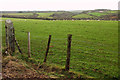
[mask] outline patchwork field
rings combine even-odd
[[[65,19],[70,20],[74,19],[77,20],[75,19],[82,20],[89,20],[87,19],[92,20],[117,20],[118,18],[118,11],[116,10],[109,10],[100,9],[96,10],[89,10],[81,11],[83,10],[69,11],[26,11],[28,12],[22,11],[24,12],[20,11],[18,11],[14,12],[16,11],[11,12],[7,11],[9,12],[3,12],[2,15],[3,17],[14,18],[21,18],[19,17],[24,18],[22,17],[30,19],[33,18],[40,18],[48,20],[49,19],[63,20],[67,20]]]
[[[2,13],[2,15],[32,15],[34,13]]]
[[[87,14],[81,14],[73,16],[73,18],[90,18],[94,17]]]
[[[37,17],[44,18],[53,18],[49,16],[55,13],[53,12],[50,13],[36,13],[40,15]]]
[[[33,58],[36,62],[36,64],[41,63],[43,63],[44,55],[45,55],[48,38],[48,37],[51,33],[52,37],[50,47],[49,56],[48,54],[47,63],[50,64],[54,64],[61,67],[65,67],[66,60],[67,44],[67,36],[68,34],[72,34],[72,39],[71,56],[70,67],[70,71],[79,72],[77,73],[84,74],[90,76],[96,77],[97,78],[114,77],[118,77],[118,21],[98,21],[92,20],[88,21],[82,20],[74,20],[76,21],[68,20],[49,20],[51,21],[45,20],[23,19],[19,19],[11,18],[12,22],[13,21],[14,26],[16,35],[15,35],[21,48],[24,55],[27,55],[27,42],[28,44],[27,37],[27,32],[30,32],[31,34],[31,38],[32,60]],[[2,18],[2,20],[4,20],[2,24],[3,40],[3,48],[5,45],[5,20],[10,18]],[[17,55],[21,55],[19,54],[14,54]]]
[[[117,11],[107,11],[103,12],[94,12],[88,13],[88,14],[96,16],[101,16],[106,15],[110,14],[108,15],[115,13],[117,13]]]

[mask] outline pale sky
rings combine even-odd
[[[33,10],[37,10],[41,11],[50,10],[56,10],[54,11],[59,10],[87,10],[102,9],[108,9],[117,10],[118,8],[118,4],[119,0],[0,0],[0,11],[18,11]]]

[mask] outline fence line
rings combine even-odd
[[[23,54],[17,41],[15,37],[15,32],[12,21],[10,20],[6,20],[6,26],[5,24],[6,34],[6,45],[9,50],[10,48],[10,51],[15,52],[15,44],[13,43],[16,43],[18,49],[21,54],[23,55]],[[68,71],[69,71],[70,61],[70,57],[71,45],[71,41],[72,35],[68,35],[68,39],[67,51],[67,55],[66,59],[67,57],[66,62],[65,70]],[[44,64],[47,60],[47,58],[49,51],[51,39],[51,35],[49,35],[48,42],[45,55],[44,62]],[[28,57],[31,57],[31,47],[30,36],[30,32],[28,32]],[[53,40],[66,40],[67,38],[53,38]]]

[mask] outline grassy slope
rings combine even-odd
[[[39,18],[53,18],[49,16],[55,13],[59,14],[64,12],[51,12],[49,13],[36,13],[39,14],[38,17]],[[32,13],[2,13],[2,15],[6,15],[19,16],[29,16],[34,14]]]
[[[40,15],[37,17],[47,18],[51,18],[53,17],[48,17],[53,14],[55,13],[53,12],[49,13],[36,13]]]
[[[23,19],[10,19],[13,21],[16,32],[16,36],[19,43],[25,55],[27,52],[27,32],[30,31],[31,33],[31,41],[32,57],[37,61],[42,63],[44,58],[44,54],[45,54],[48,37],[49,33],[50,34],[52,35],[52,39],[49,53],[47,63],[59,65],[58,66],[64,67],[66,58],[66,52],[67,38],[67,34],[72,34],[72,44],[71,57],[70,70],[86,74],[87,75],[97,77],[107,77],[108,75],[111,76],[117,76],[118,67],[117,66],[118,44],[118,35],[117,30],[118,32],[118,27],[117,21],[88,21],[90,22],[84,21],[57,21],[35,20],[29,19],[26,21]],[[5,40],[4,27],[4,22],[3,25],[3,47],[5,44],[4,45]],[[4,20],[8,18],[3,18]]]
[[[94,12],[92,11],[92,12],[88,12],[88,13],[79,13],[79,14],[76,14],[78,12],[72,11],[72,13],[77,15],[72,16],[72,14],[68,14],[68,12],[49,12],[49,13],[37,13],[37,14],[40,14],[38,15],[38,18],[53,18],[53,17],[50,17],[51,15],[55,14],[56,16],[53,16],[58,18],[61,18],[62,17],[65,18],[66,16],[72,16],[72,18],[97,18],[97,17],[104,16],[104,15],[111,15],[111,14],[116,14],[117,13],[117,10],[112,10],[112,11],[104,11],[104,12],[99,12],[97,11],[97,12]],[[12,16],[30,16],[30,15],[33,15],[33,13],[3,13],[3,15],[12,15]],[[64,13],[64,14],[63,14]],[[66,15],[67,14],[67,15]],[[95,17],[96,16],[96,17]]]
[[[1,13],[4,15],[33,15],[33,13]]]
[[[71,17],[74,18],[91,18],[94,17],[87,14],[79,14]]]
[[[97,16],[107,15],[107,13],[104,13],[95,12],[91,13],[88,13],[95,16]]]
[[[112,11],[107,11],[107,13],[118,13],[118,11],[116,10]]]
[[[113,13],[117,13],[117,11],[106,11],[104,12],[95,12],[87,13],[95,16],[96,16],[109,15]]]
[[[113,14],[118,12],[116,11],[106,11],[102,12],[89,12],[85,14],[83,13],[78,14],[72,17],[75,18],[95,18],[95,16],[99,17],[104,15],[108,15]],[[92,17],[92,15],[93,15],[93,16]]]

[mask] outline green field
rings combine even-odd
[[[75,18],[91,18],[94,17],[87,14],[79,14],[72,17]]]
[[[112,13],[117,13],[117,11],[106,11],[102,12],[95,12],[87,13],[95,16],[100,16],[114,14]]]
[[[40,15],[37,17],[44,18],[53,18],[49,16],[55,13],[53,12],[50,13],[36,13]]]
[[[60,19],[65,20],[65,19],[69,20],[71,19],[72,21],[73,17],[75,19],[95,19],[93,20],[98,19],[102,20],[100,19],[104,20],[102,19],[106,20],[110,19],[108,20],[112,20],[115,19],[116,21],[118,16],[117,15],[118,11],[116,10],[91,10],[83,11],[79,10],[81,11],[77,10],[79,11],[45,11],[47,12],[43,11],[37,12],[39,11],[24,12],[20,11],[15,13],[16,12],[4,12],[1,14],[5,16],[2,17],[8,16],[6,17],[10,17],[13,18],[11,17],[15,18],[13,17],[30,18],[28,19],[34,18],[38,18],[49,19],[47,18],[51,19],[55,19],[60,20]]]
[[[48,37],[51,33],[52,36],[49,54],[47,59],[47,63],[49,64],[53,64],[57,65],[61,67],[65,67],[66,60],[67,42],[67,34],[72,34],[72,39],[71,56],[70,67],[70,71],[73,71],[90,76],[97,77],[95,78],[110,77],[118,77],[118,22],[116,21],[100,21],[90,20],[92,21],[77,20],[73,21],[69,20],[58,20],[54,21],[40,20],[26,19],[28,20],[21,19],[17,19],[11,18],[11,19],[13,22],[15,30],[16,35],[16,39],[17,39],[24,54],[25,55],[27,55],[27,32],[31,31],[31,44],[32,54],[32,58],[38,62],[42,63],[45,55],[48,38]],[[5,26],[4,22],[6,22],[4,20],[2,25],[3,29],[3,48],[5,45]],[[7,18],[3,18],[3,20],[9,19]]]
[[[32,16],[34,14],[32,13],[2,13],[2,15],[9,15],[12,16],[10,15],[15,16]],[[36,13],[39,15],[36,17],[41,18],[53,18],[49,16],[55,13],[53,12],[49,12],[51,13]]]
[[[107,15],[107,13],[104,13],[95,12],[91,13],[88,13],[95,16],[97,16]]]
[[[2,13],[2,15],[33,15],[33,13]]]
[[[116,11],[107,11],[107,13],[118,13],[118,10],[114,10]]]

